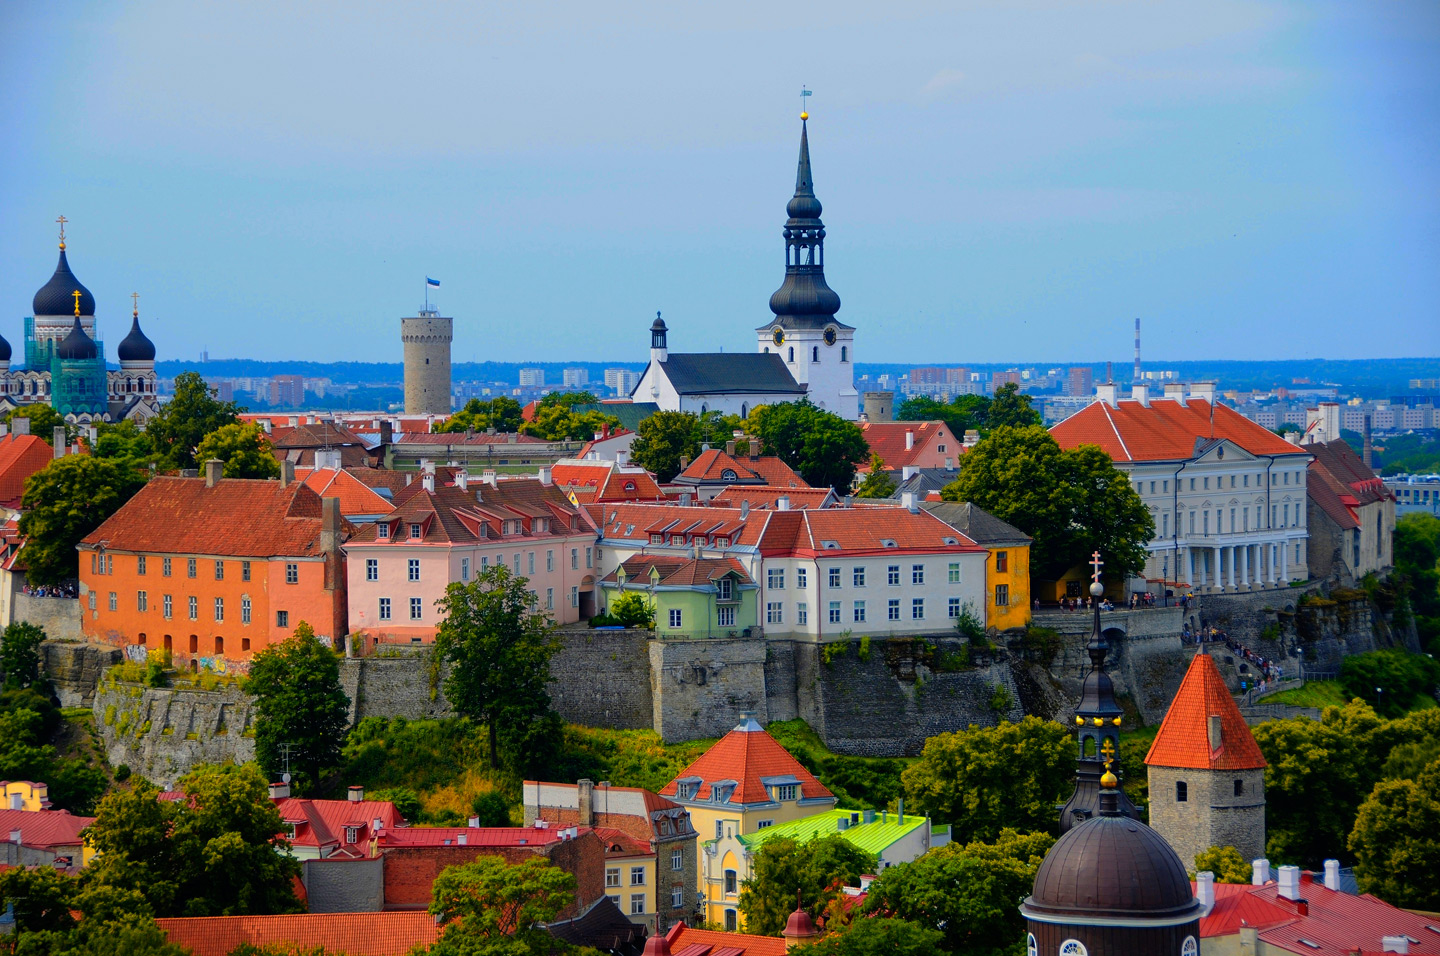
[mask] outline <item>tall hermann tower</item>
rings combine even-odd
[[[827,285],[823,271],[825,228],[820,218],[822,205],[814,193],[808,140],[807,113],[801,113],[802,127],[795,193],[786,206],[788,217],[783,230],[786,254],[785,279],[768,303],[775,319],[757,329],[759,351],[778,353],[796,382],[806,387],[808,399],[818,406],[851,421],[859,416],[858,394],[854,386],[853,328],[834,318],[840,307],[840,297]]]
[[[416,317],[402,317],[402,340],[404,344],[404,370],[405,414],[410,415],[435,414],[448,415],[452,412],[451,393],[451,343],[453,339],[453,318],[440,316],[437,310],[421,310]]]

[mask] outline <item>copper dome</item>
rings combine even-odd
[[[1164,838],[1143,823],[1118,815],[1100,815],[1071,829],[1050,849],[1036,876],[1032,894],[1021,907],[1027,917],[1060,923],[1071,917],[1153,920],[1169,923],[1198,917],[1200,910],[1183,864]]]

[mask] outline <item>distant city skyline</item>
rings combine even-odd
[[[18,342],[33,294],[54,271],[56,215],[66,215],[71,267],[96,297],[99,334],[118,341],[128,326],[132,290],[162,359],[209,354],[261,359],[400,361],[399,318],[420,308],[427,274],[443,282],[431,301],[455,322],[454,360],[644,362],[653,312],[664,312],[675,351],[749,351],[783,271],[780,231],[793,182],[801,84],[808,85],[816,193],[825,205],[827,268],[862,363],[989,365],[1019,354],[1113,356],[1119,376],[1139,316],[1147,365],[1191,359],[1440,356],[1440,9],[1429,3],[1010,5],[831,5],[822,10],[739,3],[704,11],[649,3],[616,11],[571,3],[552,8],[204,6],[170,3],[56,5],[17,1],[0,9],[0,223],[0,335]]]

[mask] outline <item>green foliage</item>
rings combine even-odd
[[[320,643],[309,623],[299,622],[292,636],[257,653],[252,659],[248,687],[256,702],[256,755],[262,767],[276,779],[284,764],[280,749],[282,744],[289,744],[297,792],[311,794],[319,784],[323,771],[338,765],[348,723],[349,699],[340,685],[338,659],[334,651]]]
[[[0,911],[10,904],[15,905],[16,933],[6,950],[25,956],[186,956],[187,951],[169,941],[153,920],[147,901],[137,890],[69,876],[49,868],[13,868],[0,874]]]
[[[1371,893],[1398,907],[1425,910],[1440,909],[1440,888],[1433,877],[1440,872],[1440,759],[1426,767],[1415,779],[1388,780],[1379,783],[1360,806],[1348,844],[1356,859],[1356,875],[1362,892]]]
[[[194,458],[201,464],[214,458],[224,462],[223,476],[227,478],[240,478],[261,479],[278,478],[280,474],[279,462],[274,455],[271,441],[258,423],[235,423],[225,425],[206,435],[199,444]]]
[[[1190,876],[1193,881],[1197,872],[1208,871],[1214,874],[1216,882],[1228,884],[1250,884],[1252,876],[1252,863],[1246,860],[1234,846],[1215,846],[1196,855],[1194,869],[1190,871]]]
[[[957,439],[962,441],[966,430],[977,430],[983,435],[988,433],[990,426],[989,422],[990,398],[977,395],[959,395],[946,404],[925,396],[916,396],[905,400],[895,410],[895,420],[908,421],[943,420]]]
[[[78,577],[76,545],[87,535],[107,519],[135,494],[145,482],[145,476],[125,462],[86,455],[68,455],[50,463],[26,480],[18,531],[27,539],[23,552],[29,581],[39,584],[53,584]]]
[[[398,813],[406,820],[413,823],[419,820],[421,812],[421,802],[419,797],[413,789],[406,787],[393,787],[366,791],[367,800],[390,802],[395,806]]]
[[[494,790],[480,792],[474,797],[471,804],[471,812],[478,820],[478,827],[510,827],[512,823],[509,803],[502,794]]]
[[[1406,599],[1416,624],[1422,644],[1433,653],[1440,653],[1440,518],[1426,514],[1409,514],[1397,520],[1393,546],[1395,570],[1393,580]]]
[[[67,428],[67,437],[69,433],[69,427],[62,416],[54,410],[52,406],[46,402],[34,402],[34,403],[16,408],[7,414],[4,419],[10,431],[14,432],[14,421],[21,418],[29,420],[31,434],[42,439],[45,443],[53,446],[53,429],[58,426]]]
[[[871,758],[832,754],[813,730],[802,720],[771,722],[765,729],[777,742],[824,783],[836,796],[841,807],[879,809],[891,808],[903,794],[901,774],[907,762],[898,758]]]
[[[1042,416],[1032,406],[1031,397],[1020,392],[1018,385],[1012,382],[1004,384],[997,389],[990,403],[988,411],[988,426],[992,429],[1002,427],[1020,428],[1043,425]]]
[[[653,603],[647,600],[642,593],[635,591],[626,591],[609,604],[608,615],[615,623],[625,627],[648,629],[653,629],[655,625],[655,608]]]
[[[1007,713],[1014,704],[1014,698],[1004,685],[996,684],[993,689],[989,704],[990,708],[997,713],[1002,714]]]
[[[1429,697],[1440,680],[1440,665],[1426,655],[1411,654],[1397,648],[1347,656],[1342,663],[1340,682],[1345,694],[1351,698],[1360,698],[1371,704],[1382,716],[1397,717],[1407,712],[1422,695]]]
[[[941,821],[954,823],[957,833],[973,840],[993,839],[1002,829],[1042,830],[1053,824],[1056,802],[1070,787],[1074,770],[1073,743],[1064,726],[1028,715],[1018,725],[1005,721],[990,729],[971,725],[967,730],[937,735],[926,740],[920,759],[904,770],[903,779],[908,805]]]
[[[657,411],[639,423],[636,437],[631,446],[631,462],[653,473],[661,483],[670,482],[681,470],[681,457],[693,460],[700,452],[700,418],[691,412]]]
[[[876,858],[837,834],[802,842],[780,836],[766,840],[752,857],[751,876],[741,886],[739,906],[748,933],[772,936],[779,934],[795,907],[797,889],[805,910],[816,920],[840,896],[844,885],[858,885],[860,876],[874,871]]]
[[[970,640],[972,644],[986,642],[986,630],[983,618],[976,610],[973,603],[967,601],[962,606],[955,622],[955,629],[959,635]]]
[[[11,687],[0,693],[0,780],[26,780],[45,781],[48,785],[49,797],[56,806],[80,814],[88,813],[106,788],[106,774],[83,759],[64,759],[49,742],[62,723],[61,713],[50,697],[48,686],[42,679],[23,689]]]
[[[969,501],[1021,529],[1032,537],[1032,567],[1037,578],[1052,579],[1086,560],[1091,552],[1098,549],[1105,555],[1107,576],[1115,579],[1142,569],[1146,544],[1154,534],[1153,519],[1124,474],[1114,467],[1113,461],[1095,445],[1062,451],[1049,432],[1039,425],[1022,427],[1000,426],[962,457],[960,476],[941,493],[947,501]]]
[[[158,460],[150,435],[138,427],[132,419],[116,423],[97,423],[97,439],[94,452],[98,457],[113,459],[124,462],[135,468],[148,468]]]
[[[994,843],[951,844],[929,852],[914,861],[885,869],[871,887],[864,906],[865,913],[881,913],[907,920],[944,934],[943,952],[971,956],[1002,956],[1023,936],[1024,922],[1017,905],[1031,890],[1036,872],[1054,839],[1045,833],[1021,833],[1007,828],[997,833]]]
[[[850,644],[848,639],[829,642],[821,645],[821,655],[824,666],[828,667],[832,666],[833,661],[847,655]]]
[[[452,667],[444,686],[445,695],[457,713],[487,724],[489,735],[489,757],[491,769],[499,765],[499,733],[502,722],[509,732],[521,732],[550,715],[550,700],[546,687],[550,677],[549,661],[558,647],[552,622],[545,614],[535,612],[533,595],[526,588],[527,580],[514,577],[504,565],[496,564],[483,571],[470,583],[451,582],[439,604],[443,618],[436,635],[435,653]]]
[[[868,635],[863,635],[860,639],[857,654],[858,658],[863,662],[867,662],[870,658],[871,652],[871,637]]]
[[[1376,444],[1381,464],[1381,472],[1386,476],[1401,474],[1423,474],[1440,472],[1440,441],[1424,433],[1409,433],[1386,437]]]
[[[111,792],[100,803],[96,821],[86,835],[100,854],[87,870],[87,878],[102,886],[137,889],[156,916],[202,916],[297,912],[301,907],[292,890],[292,880],[301,872],[298,861],[276,850],[277,835],[284,829],[281,818],[268,796],[267,781],[253,765],[201,766],[178,782],[187,799],[163,803],[149,784]]]
[[[537,409],[532,421],[521,424],[520,433],[552,441],[587,441],[606,426],[614,428],[621,424],[618,418],[594,409],[576,414],[568,405],[543,402]]]
[[[789,956],[931,956],[938,951],[944,938],[942,933],[904,920],[889,918],[873,917],[853,920],[839,931],[829,933],[816,942],[801,945],[789,951]]]
[[[554,951],[554,939],[538,925],[550,922],[575,899],[576,877],[540,858],[532,857],[519,864],[509,864],[499,857],[483,856],[471,863],[446,868],[434,881],[429,911],[444,927],[439,940],[430,949],[431,956],[474,956],[478,953],[515,954],[547,954]],[[493,950],[486,947],[502,942],[511,945]]]
[[[870,499],[882,499],[891,497],[898,487],[895,481],[884,471],[885,463],[879,456],[872,453],[870,460],[870,470],[855,492],[855,497]]]
[[[0,637],[0,673],[4,679],[4,688],[26,688],[39,681],[39,646],[47,637],[44,629],[25,621],[16,621],[6,626]]]
[[[64,931],[72,929],[77,924],[71,913],[76,889],[76,880],[66,874],[47,867],[10,867],[0,871],[0,911],[13,904],[16,930],[22,934],[49,931]]]
[[[460,410],[444,421],[432,424],[432,432],[445,433],[484,432],[491,428],[501,433],[518,431],[523,421],[521,405],[513,399],[505,396],[498,396],[486,402],[474,397]]]
[[[1027,626],[1021,640],[1022,647],[1038,661],[1047,664],[1052,661],[1063,645],[1063,640],[1058,631],[1051,628],[1031,625]]]
[[[219,402],[217,390],[210,388],[198,372],[186,371],[176,376],[172,397],[147,424],[146,430],[155,451],[169,468],[182,469],[197,467],[196,450],[204,438],[224,426],[239,423],[239,414],[245,410],[233,402]]]
[[[832,488],[844,495],[853,483],[857,464],[865,460],[870,452],[858,425],[835,414],[818,408],[807,399],[757,407],[750,414],[748,431],[759,439],[764,454],[778,456],[814,487]]]

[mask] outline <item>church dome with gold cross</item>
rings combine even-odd
[[[56,270],[47,283],[35,294],[32,304],[34,316],[54,316],[75,314],[75,291],[79,292],[80,315],[91,316],[95,314],[95,300],[89,290],[75,277],[68,264],[64,245],[62,241]]]

